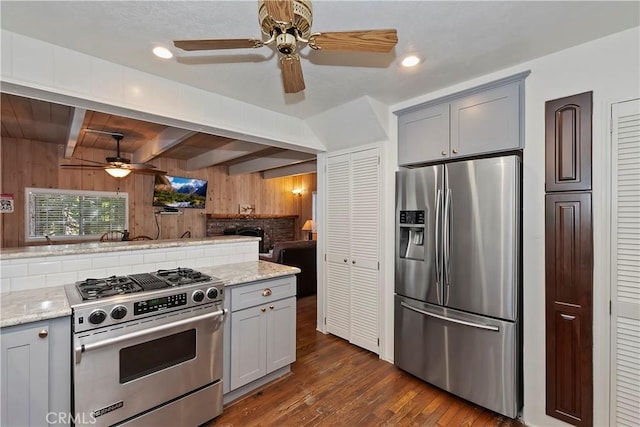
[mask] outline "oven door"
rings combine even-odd
[[[74,415],[91,420],[95,426],[109,425],[119,422],[153,408],[222,379],[222,356],[224,311],[221,304],[213,304],[202,307],[160,315],[119,325],[76,334],[74,338]]]

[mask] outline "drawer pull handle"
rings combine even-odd
[[[348,260],[346,259],[343,260],[346,264]]]
[[[38,336],[43,339],[47,337],[48,335],[48,331],[46,329],[42,329],[44,330],[39,331]]]
[[[356,261],[354,260],[353,259],[352,264],[356,264]]]
[[[266,308],[261,308],[261,312],[265,312],[266,310]]]
[[[266,297],[271,295],[272,293],[271,289],[267,288],[263,290],[262,295]]]
[[[457,154],[457,150],[455,149],[453,149],[452,152],[453,154]]]
[[[443,156],[447,154],[448,153],[444,150],[442,150],[441,152],[441,156],[442,154]]]
[[[574,320],[575,318],[575,316],[563,314],[561,314],[561,317],[566,320]]]
[[[273,307],[275,306],[271,305],[268,307],[272,310],[275,308]]]

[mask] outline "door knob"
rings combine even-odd
[[[457,154],[457,150],[455,149],[453,149],[452,152],[453,154]]]
[[[266,310],[266,308],[261,308],[261,312],[265,312]]]
[[[353,259],[352,264],[356,264],[356,261],[354,260]]]
[[[267,288],[263,290],[262,295],[266,297],[266,296],[270,296],[272,293],[271,289]]]
[[[46,329],[42,329],[44,330],[39,331],[38,335],[39,337],[44,339],[45,338],[48,336],[48,331]]]
[[[441,153],[443,156],[447,154],[448,153],[444,150],[443,149]]]
[[[271,305],[268,307],[272,310],[275,308],[273,307],[275,306]]]
[[[346,263],[348,260],[346,259],[342,260]]]

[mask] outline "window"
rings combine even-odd
[[[128,229],[128,194],[111,192],[30,188],[25,188],[25,198],[27,206],[25,210],[26,241],[40,240],[48,236],[60,236],[67,240],[77,239],[98,238],[108,230],[123,230]]]

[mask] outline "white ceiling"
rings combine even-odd
[[[307,90],[301,93],[284,95],[278,61],[272,48],[186,53],[173,48],[173,39],[226,38],[260,38],[256,1],[13,1],[1,0],[0,5],[2,28],[177,81],[278,112],[304,119],[366,95],[388,105],[619,31],[640,25],[640,1],[567,2],[517,1],[489,2],[417,1],[313,1],[314,19],[312,31],[328,31],[397,28],[399,41],[392,54],[362,54],[312,51],[307,46],[300,52]],[[417,53],[426,61],[414,70],[400,69],[397,61],[406,53]],[[151,48],[159,44],[171,48],[176,57],[162,61],[151,54]]]

